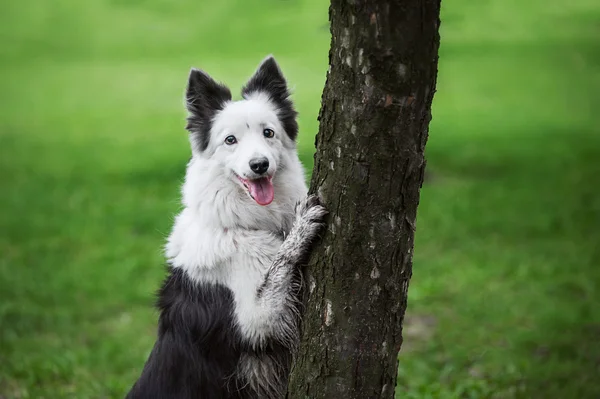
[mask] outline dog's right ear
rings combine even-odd
[[[199,151],[203,151],[207,148],[210,138],[210,131],[213,119],[216,113],[224,108],[225,104],[232,99],[230,90],[225,86],[217,82],[204,72],[193,67],[190,72],[186,93],[186,107],[189,113],[186,129],[194,136],[192,141]]]
[[[242,93],[243,97],[247,98],[254,93],[261,92],[267,94],[271,100],[278,109],[278,115],[288,136],[295,142],[298,132],[297,113],[290,98],[290,93],[287,86],[287,83],[279,66],[273,56],[268,56],[259,66],[254,74],[243,88]]]

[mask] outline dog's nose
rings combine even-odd
[[[263,157],[264,158],[255,158],[250,160],[249,165],[252,171],[259,175],[263,174],[268,170],[269,166],[269,162],[267,158]]]

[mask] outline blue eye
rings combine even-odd
[[[231,145],[237,143],[237,139],[232,135],[225,137],[225,143],[229,145]]]
[[[267,128],[263,130],[263,135],[268,138],[270,138],[274,137],[275,132],[271,129]]]

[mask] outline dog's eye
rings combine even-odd
[[[232,135],[225,137],[225,143],[229,145],[235,144],[237,141],[237,139]]]
[[[270,138],[274,137],[274,131],[271,129],[267,128],[263,130],[263,135],[268,138]]]

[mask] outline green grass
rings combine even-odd
[[[183,123],[182,92],[190,65],[201,67],[237,88],[267,53],[275,53],[293,86],[301,118],[301,159],[310,167],[321,90],[324,83],[329,42],[326,1],[265,0],[251,5],[244,1],[91,0],[84,2],[34,0],[4,3],[0,19],[0,231],[0,398],[121,398],[137,376],[154,341],[156,313],[152,308],[153,294],[163,276],[161,248],[178,206],[178,191],[189,152]],[[600,122],[597,112],[600,87],[600,49],[598,45],[600,6],[596,1],[446,0],[443,5],[440,71],[428,146],[428,180],[422,191],[414,265],[399,373],[399,398],[600,398]]]

